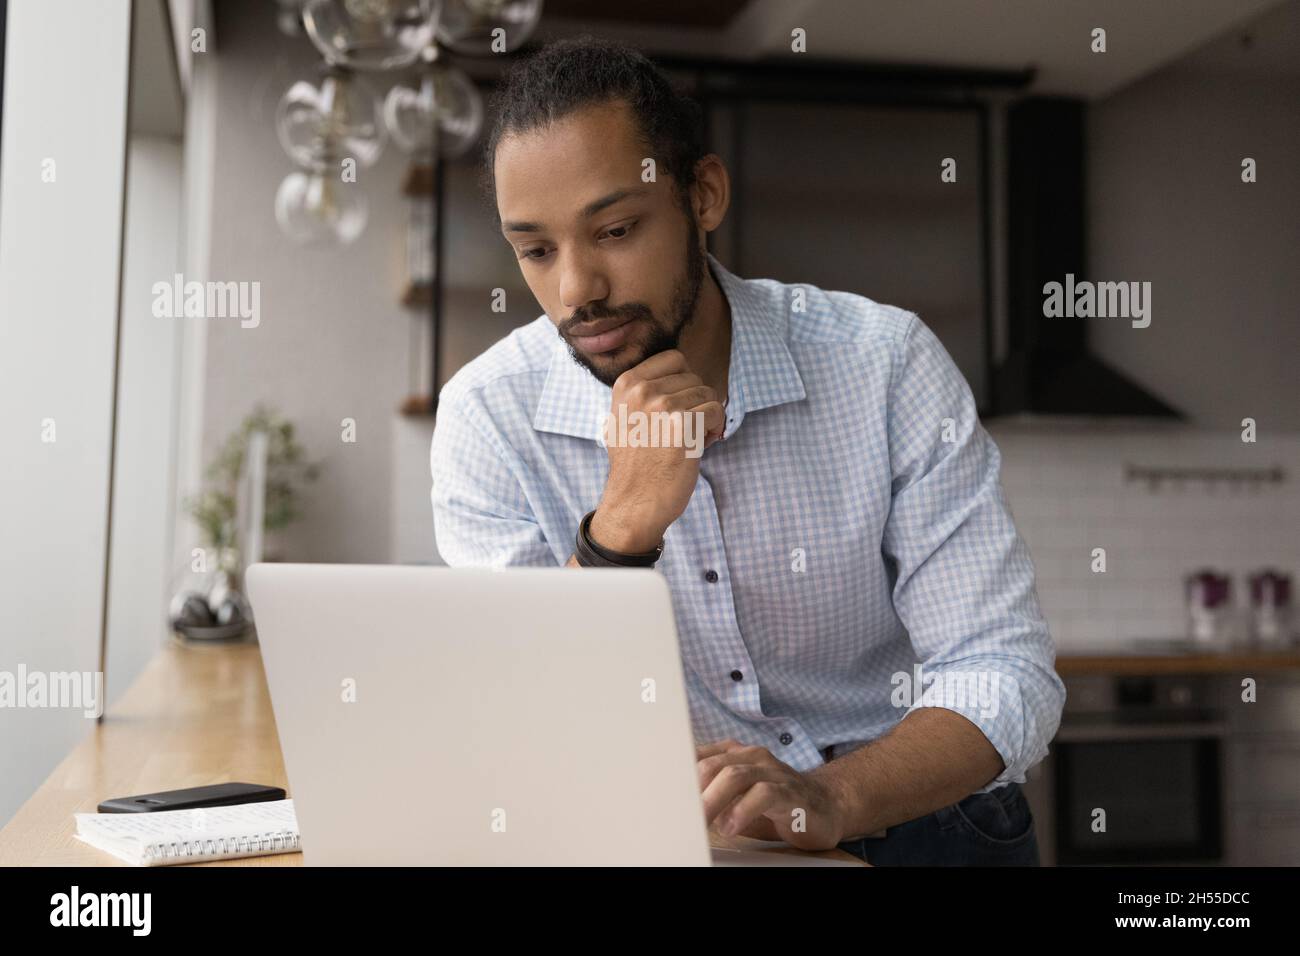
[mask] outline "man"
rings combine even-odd
[[[526,283],[546,312],[469,363],[442,389],[431,456],[437,545],[449,565],[654,566],[669,580],[684,661],[706,818],[720,830],[820,850],[838,845],[874,863],[1038,863],[1030,811],[1017,783],[1047,752],[1065,696],[1037,599],[1029,557],[1011,522],[999,482],[1000,454],[978,422],[969,388],[934,335],[915,315],[851,294],[735,277],[706,251],[705,236],[725,219],[729,176],[720,158],[702,150],[697,111],[636,51],[586,38],[556,43],[514,66],[497,98],[498,119],[486,146],[485,179]],[[612,441],[603,418],[669,415],[675,442]]]

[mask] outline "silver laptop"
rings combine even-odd
[[[839,861],[753,851],[710,851],[696,774],[695,752],[668,585],[654,570],[464,569],[403,566],[256,564],[246,575],[306,865],[846,865]]]

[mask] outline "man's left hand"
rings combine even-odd
[[[726,836],[737,835],[763,840],[780,840],[804,850],[832,849],[841,841],[846,812],[840,796],[823,777],[799,772],[778,759],[763,747],[744,745],[732,740],[697,746],[697,765],[707,824]]]

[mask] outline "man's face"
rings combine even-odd
[[[646,149],[638,137],[632,112],[619,100],[574,112],[549,126],[503,138],[497,148],[494,172],[502,230],[519,260],[524,279],[570,349],[573,359],[610,387],[621,374],[652,355],[677,346],[681,331],[694,315],[705,267],[698,226],[677,201],[672,179],[665,175],[648,184],[641,179]]]

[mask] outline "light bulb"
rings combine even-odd
[[[484,55],[500,52],[513,52],[523,45],[532,34],[542,15],[543,0],[444,0],[437,28],[438,40],[456,52],[473,55]],[[500,36],[503,42],[494,49],[497,38],[492,32],[500,28],[503,32]]]
[[[276,219],[284,233],[297,242],[316,244],[350,243],[362,233],[367,219],[367,203],[357,184],[340,182],[334,175],[299,171],[287,176],[277,191],[275,203]]]
[[[433,61],[423,68],[419,90],[397,85],[390,91],[384,105],[384,120],[395,142],[408,153],[427,161],[431,159],[436,141],[439,153],[445,157],[459,156],[468,150],[477,139],[483,123],[483,101],[475,85],[462,71]]]
[[[280,101],[277,111],[276,128],[283,147],[296,164],[306,169],[321,171],[334,167],[343,159],[353,158],[359,166],[371,166],[383,151],[386,129],[380,120],[377,98],[359,81],[343,74],[333,73],[326,75],[319,89],[305,81],[296,82]]]
[[[385,70],[400,68],[413,63],[434,38],[441,0],[306,0],[303,9],[303,23],[310,38],[327,62],[358,69]]]

